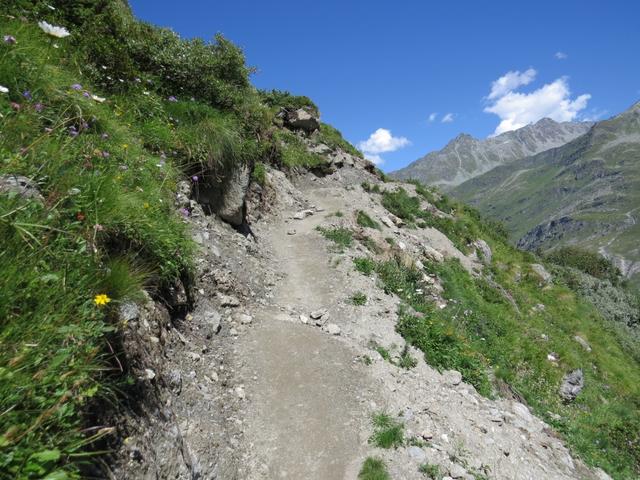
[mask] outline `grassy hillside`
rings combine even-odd
[[[309,152],[303,137],[280,127],[274,115],[283,107],[317,108],[309,99],[280,92],[258,92],[250,83],[250,72],[241,50],[219,35],[213,43],[180,39],[175,33],[134,20],[126,3],[119,0],[85,0],[78,2],[16,0],[0,15],[0,178],[7,180],[18,174],[31,180],[30,198],[6,191],[0,194],[0,470],[1,478],[78,478],[84,463],[93,461],[95,441],[111,432],[86,422],[96,403],[119,402],[123,386],[135,381],[120,364],[118,306],[140,297],[144,289],[165,302],[167,287],[189,280],[194,250],[184,221],[189,209],[176,212],[172,202],[179,181],[217,186],[239,166],[249,165],[255,182],[263,182],[267,162],[285,169],[314,167],[327,159]],[[603,466],[623,479],[639,473],[638,358],[636,342],[622,342],[620,332],[569,288],[571,282],[560,277],[551,285],[542,287],[529,266],[534,258],[507,245],[501,226],[483,219],[476,212],[420,187],[418,193],[452,217],[443,219],[420,210],[420,200],[404,192],[383,194],[384,205],[414,228],[433,226],[445,232],[462,251],[470,252],[469,242],[483,237],[491,246],[495,255],[487,279],[472,278],[455,263],[429,264],[425,268],[441,277],[448,297],[457,299],[441,311],[419,297],[406,295],[420,285],[421,273],[390,257],[362,260],[362,268],[379,276],[389,290],[399,293],[420,316],[406,308],[397,329],[436,366],[459,369],[482,393],[493,395],[498,385],[526,399],[538,413],[554,425],[588,461]],[[587,381],[585,391],[574,404],[562,405],[557,396],[558,381],[567,369],[583,367]],[[358,154],[334,128],[323,124],[313,141]],[[52,36],[37,25],[42,20],[69,29],[69,36]],[[571,338],[579,333],[589,341],[593,350],[587,353]],[[353,242],[351,232],[337,232],[340,242]],[[545,360],[552,350],[560,357],[557,366]],[[360,223],[375,229],[371,218],[360,217]],[[516,305],[504,297],[508,291]]]
[[[504,221],[511,233],[514,241],[527,248],[547,250],[562,245],[577,245],[601,252],[614,259],[623,272],[637,283],[640,270],[640,253],[637,242],[640,226],[637,220],[640,210],[640,200],[638,184],[640,177],[640,104],[611,119],[597,123],[587,134],[561,147],[500,167],[462,184],[451,193],[458,198],[474,205],[487,215]],[[551,220],[564,220],[548,226]]]
[[[190,277],[193,248],[183,218],[191,213],[186,209],[176,212],[173,203],[178,180],[221,188],[225,179],[240,165],[257,166],[251,177],[259,183],[266,162],[289,168],[307,164],[294,154],[302,142],[295,134],[277,128],[273,120],[280,108],[301,105],[315,107],[310,100],[283,92],[258,92],[248,80],[251,72],[240,49],[219,35],[213,43],[180,39],[175,33],[134,20],[127,3],[119,0],[87,0],[80,2],[22,1],[12,2],[0,15],[0,179],[6,183],[21,176],[30,180],[29,198],[5,189],[0,197],[0,478],[76,478],[83,462],[92,461],[89,453],[95,441],[110,431],[83,423],[96,401],[116,402],[122,386],[131,381],[119,362],[117,310],[123,302],[139,299],[144,289],[160,299],[171,285]],[[318,137],[332,148],[353,149],[336,130],[324,124]],[[37,26],[41,20],[65,30]]]
[[[610,282],[616,271],[600,258],[586,254],[580,258],[572,254],[568,260],[560,255],[550,258],[547,268],[553,271],[553,281],[547,285],[530,265],[543,260],[509,245],[505,231],[483,218],[474,210],[418,185],[415,197],[404,190],[382,192],[382,203],[392,213],[406,221],[409,228],[435,227],[445,233],[462,251],[471,252],[470,243],[480,238],[489,243],[493,256],[480,277],[472,276],[454,259],[438,263],[424,256],[422,269],[398,249],[394,256],[371,249],[369,257],[356,260],[356,269],[368,275],[375,273],[385,289],[402,297],[406,305],[401,311],[397,329],[407,341],[423,351],[427,362],[440,368],[457,370],[481,393],[488,396],[499,395],[523,400],[542,418],[558,430],[573,449],[590,464],[600,466],[617,479],[637,478],[640,472],[640,346],[637,321],[640,315],[637,300],[627,296]],[[585,374],[585,388],[573,403],[564,403],[558,392],[564,374],[580,367]],[[445,308],[439,309],[429,297],[429,283],[424,281],[424,273],[435,274],[445,288],[442,297],[450,300]],[[440,218],[420,206],[425,199],[453,218]],[[582,346],[576,336],[588,342],[589,350]],[[582,272],[587,271],[603,279],[593,277]]]

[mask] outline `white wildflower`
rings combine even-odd
[[[47,34],[57,38],[63,38],[69,36],[70,32],[66,28],[52,25],[45,21],[38,22],[38,26]]]
[[[0,86],[0,93],[4,93],[5,94],[9,92],[9,89],[8,88],[1,85]]]
[[[92,94],[91,97],[93,100],[99,103],[103,103],[106,99],[107,98],[100,97],[96,95]]]

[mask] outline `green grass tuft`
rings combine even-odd
[[[424,474],[427,479],[432,480],[440,480],[443,475],[441,470],[439,466],[434,464],[425,463],[420,465],[419,472]]]
[[[372,274],[375,270],[375,261],[369,258],[363,257],[353,259],[353,261],[355,266],[358,271],[368,276]]]
[[[366,212],[359,210],[357,213],[357,224],[363,227],[376,229],[380,230],[381,228],[378,222],[372,219]]]
[[[366,304],[367,302],[367,295],[361,292],[356,292],[350,299],[352,304],[358,306],[362,306]]]
[[[252,173],[252,180],[259,185],[264,187],[266,184],[266,169],[265,164],[261,162],[257,162],[254,166]]]
[[[392,448],[398,448],[404,444],[404,427],[402,423],[396,420],[386,413],[378,413],[373,416],[374,432],[369,442],[378,447],[387,449]]]
[[[319,227],[315,228],[326,238],[333,242],[341,249],[347,248],[352,245],[353,239],[352,232],[348,229],[339,227],[326,229],[328,228]]]
[[[390,480],[391,478],[382,459],[369,457],[364,462],[360,471],[358,475],[358,480]]]

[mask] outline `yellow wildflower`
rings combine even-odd
[[[111,301],[111,297],[110,299],[107,294],[97,294],[94,299],[95,304],[99,307],[105,305]]]
[[[150,206],[148,202],[144,202],[143,207],[146,209],[148,209]]]
[[[129,145],[127,144],[122,144],[122,146],[124,149],[128,149]]]

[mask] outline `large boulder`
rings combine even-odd
[[[572,402],[582,390],[584,387],[584,377],[582,369],[576,369],[566,374],[563,378],[559,393],[562,399],[566,402]]]
[[[223,220],[236,227],[241,226],[245,220],[245,201],[250,181],[250,171],[247,166],[243,165],[237,167],[232,171],[227,174],[226,178],[214,183],[204,181],[197,184],[194,191],[197,202],[201,204],[206,214],[215,213]]]
[[[30,199],[34,199],[39,201],[43,201],[43,198],[33,181],[27,177],[14,174],[6,174],[4,175],[0,175],[0,193],[14,193],[23,198]]]
[[[476,251],[476,255],[481,262],[487,265],[490,265],[492,260],[492,253],[491,249],[487,243],[481,239],[477,239],[472,245]]]
[[[540,280],[543,284],[547,284],[551,283],[552,276],[546,269],[542,264],[531,264],[531,268],[533,272]]]
[[[241,225],[244,221],[244,212],[245,198],[250,182],[250,173],[248,167],[245,166],[235,169],[233,174],[225,186],[222,203],[216,212],[222,219],[235,226]]]
[[[289,128],[295,130],[301,130],[307,133],[311,133],[320,128],[320,124],[319,117],[310,109],[299,108],[295,110],[285,112],[284,119],[284,124]]]

